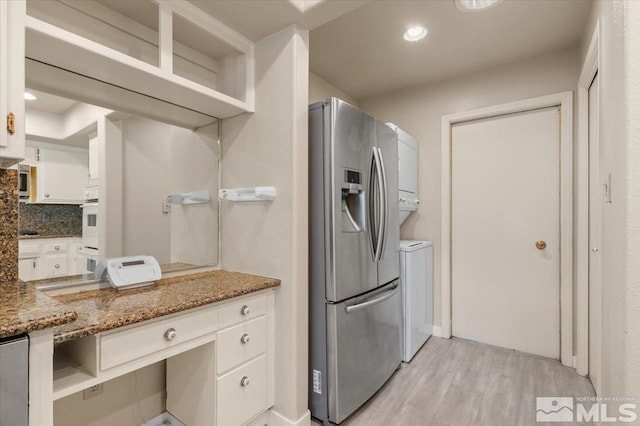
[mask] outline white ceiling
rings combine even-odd
[[[311,31],[310,36],[310,70],[358,100],[417,84],[433,82],[568,47],[578,43],[588,16],[591,0],[507,0],[486,11],[469,13],[458,10],[452,0],[395,1],[377,0],[369,3]],[[423,24],[429,32],[426,38],[418,42],[410,43],[403,40],[403,33],[410,25]]]
[[[25,100],[25,106],[28,108],[34,109],[51,113],[61,115],[79,102],[76,101],[27,88],[27,92],[34,94],[38,98],[35,100]]]

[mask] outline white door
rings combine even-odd
[[[600,394],[600,386],[599,379],[600,375],[601,315],[602,311],[601,300],[602,277],[601,272],[601,257],[600,252],[602,229],[602,206],[603,202],[600,167],[599,122],[599,100],[598,93],[599,82],[597,73],[589,89],[589,193],[589,242],[590,246],[589,271],[589,375],[597,394]]]
[[[452,332],[454,336],[552,358],[559,359],[560,350],[560,115],[557,106],[456,124],[452,128],[452,218],[451,252],[452,266]]]

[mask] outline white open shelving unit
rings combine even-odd
[[[119,96],[122,88],[143,96],[132,99],[132,108],[138,112],[146,102],[157,104],[159,99],[178,109],[192,111],[200,118],[191,125],[205,124],[208,118],[227,118],[246,112],[254,112],[254,48],[252,42],[186,1],[157,2],[150,0],[139,0],[135,2],[99,2],[91,0],[63,0],[56,2],[28,0],[25,24],[28,85],[55,92],[59,82],[47,88],[49,72],[64,70],[70,81],[78,76],[111,86],[113,90],[102,90],[98,99],[92,99],[92,89],[76,94],[86,102],[110,103],[109,96]]]

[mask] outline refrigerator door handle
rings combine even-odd
[[[399,284],[393,284],[395,285],[381,296],[374,299],[368,300],[364,302],[352,305],[346,306],[344,310],[348,313],[351,313],[366,309],[371,306],[382,302],[394,296],[399,290]]]
[[[375,263],[377,261],[378,253],[378,249],[377,230],[375,229],[377,220],[376,213],[376,196],[374,195],[377,188],[376,183],[378,179],[377,172],[377,157],[376,148],[374,147],[372,152],[369,177],[369,195],[368,212],[370,244],[372,259]]]
[[[382,151],[380,148],[376,148],[378,151],[378,155],[380,166],[381,185],[383,197],[382,198],[383,201],[381,207],[382,214],[381,227],[380,225],[381,231],[379,239],[380,250],[379,259],[377,260],[382,260],[384,256],[384,252],[387,234],[388,224],[388,208],[389,210],[388,195],[387,181],[386,172]]]
[[[378,220],[378,225],[376,241],[376,252],[374,261],[377,262],[381,260],[382,254],[384,231],[385,210],[384,205],[386,197],[384,192],[385,190],[383,180],[383,166],[381,156],[381,152],[377,147],[373,147],[376,166],[376,180],[378,192],[378,201],[377,206],[378,210],[377,214]]]

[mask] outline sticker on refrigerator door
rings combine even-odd
[[[313,391],[318,394],[322,394],[321,376],[321,372],[318,370],[313,369]]]

